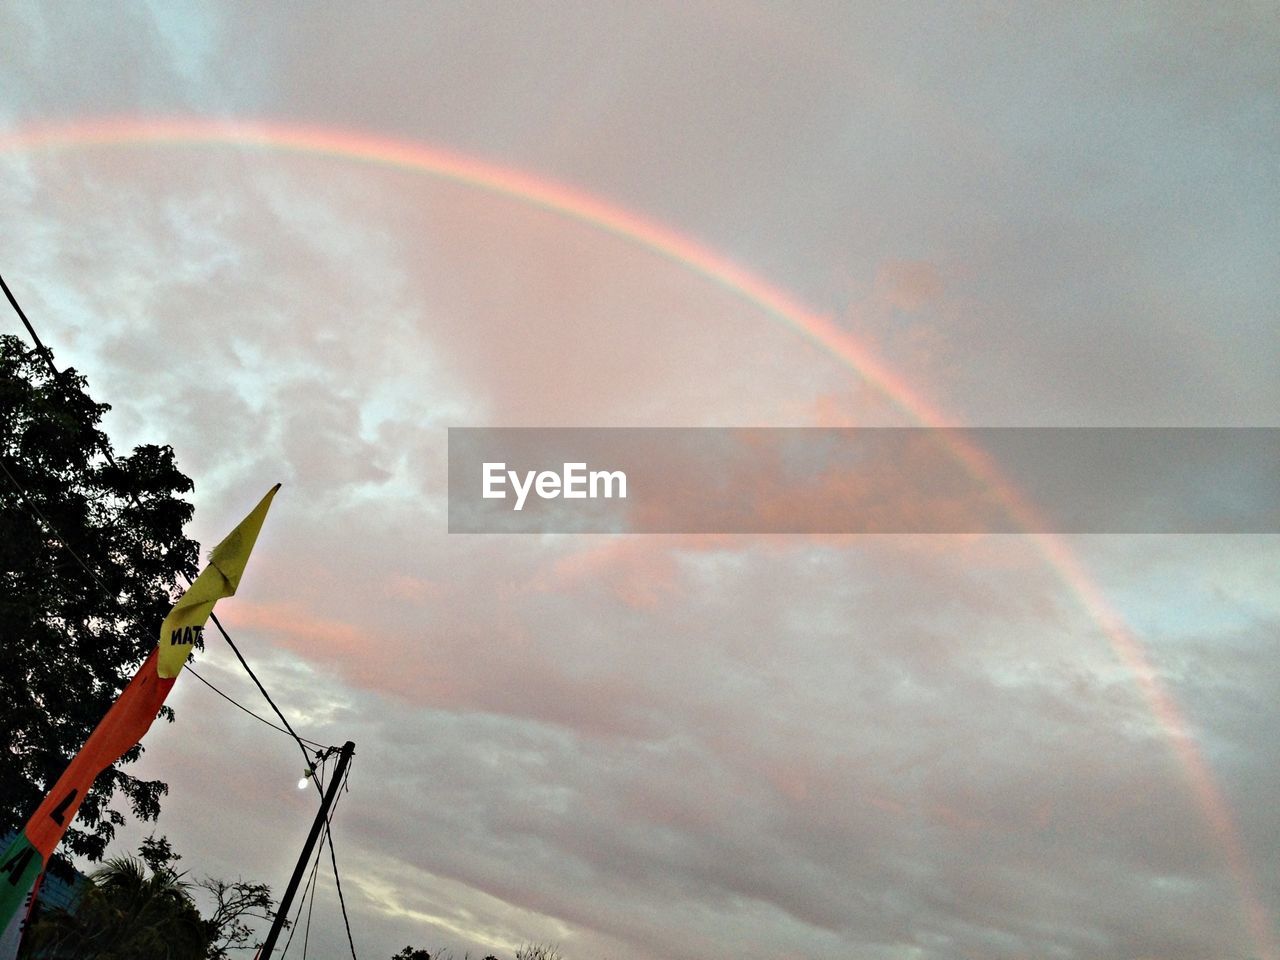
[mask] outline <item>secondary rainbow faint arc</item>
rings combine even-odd
[[[833,321],[709,247],[628,209],[551,180],[435,146],[340,129],[273,122],[232,122],[191,118],[167,119],[111,118],[27,127],[0,136],[0,153],[64,148],[223,145],[329,156],[424,174],[510,198],[595,227],[669,259],[715,283],[790,326],[848,366],[921,424],[932,428],[956,425],[851,335]],[[1015,520],[1028,530],[1049,565],[1056,570],[1104,632],[1117,658],[1129,669],[1182,766],[1215,840],[1219,843],[1238,884],[1250,934],[1267,960],[1279,960],[1267,911],[1255,891],[1253,875],[1229,807],[1175,700],[1162,684],[1141,642],[1109,603],[1062,538],[1037,531],[1037,512],[1001,475],[986,453],[969,443],[956,442],[952,448],[965,467],[994,488]]]

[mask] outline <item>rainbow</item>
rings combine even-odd
[[[921,425],[931,427],[958,426],[839,325],[715,250],[635,212],[567,185],[435,146],[347,130],[276,122],[244,122],[194,118],[158,119],[108,118],[23,127],[0,136],[0,154],[87,148],[190,147],[222,146],[327,156],[425,175],[505,197],[591,226],[668,259],[714,283],[791,328],[842,362]],[[1166,736],[1211,833],[1236,881],[1247,927],[1264,960],[1280,960],[1268,912],[1256,890],[1254,875],[1229,806],[1177,703],[1161,681],[1143,644],[1109,602],[1061,537],[1035,531],[1040,527],[1034,507],[1001,477],[997,467],[981,449],[958,441],[953,452],[974,476],[990,484],[1044,557],[1103,631],[1116,657],[1132,674],[1143,699]]]

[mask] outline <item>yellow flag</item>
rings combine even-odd
[[[158,647],[157,673],[162,678],[175,678],[183,667],[195,641],[201,637],[204,626],[218,599],[234,595],[272,500],[281,485],[277,484],[263,498],[250,514],[211,552],[208,564],[166,617],[161,626]]]
[[[0,855],[0,958],[11,957],[34,885],[100,772],[118,760],[121,755],[140,740],[155,719],[217,599],[234,595],[274,494],[280,489],[278,483],[233,532],[212,551],[209,564],[163,621],[159,641],[24,827]]]

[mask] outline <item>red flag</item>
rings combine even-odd
[[[217,599],[234,594],[274,494],[280,487],[275,485],[248,516],[212,551],[209,564],[173,607],[160,629],[159,641],[26,824],[0,857],[0,931],[8,928],[75,815],[97,776],[141,740],[155,719]]]

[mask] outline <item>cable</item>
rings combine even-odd
[[[309,903],[308,904],[306,925],[304,929],[303,952],[303,960],[306,960],[309,943],[309,936],[312,917],[316,893],[318,889],[318,884],[312,887]]]
[[[303,904],[306,900],[309,890],[314,895],[313,883],[316,878],[319,862],[323,851],[324,837],[320,840],[321,846],[317,849],[309,877],[298,906],[294,919],[290,925],[290,931],[280,955],[280,960],[285,958],[297,927],[297,921],[300,916]]]
[[[333,818],[344,793],[349,792],[349,782],[353,760],[349,764],[342,783],[325,820],[325,830],[321,837],[311,873],[300,900],[290,932],[280,956],[284,960],[295,932],[298,919],[301,915],[302,905],[307,899],[309,890],[311,899],[308,905],[308,915],[307,924],[304,929],[303,956],[305,960],[309,936],[310,921],[317,887],[312,886],[325,843],[328,843],[334,875],[336,889],[353,960],[358,960],[353,940],[337,867],[331,828]],[[327,758],[320,761],[323,771]],[[326,778],[321,777],[322,784]]]
[[[55,526],[37,506],[31,497],[9,470],[0,458],[0,468],[19,493],[23,501],[34,515],[47,527],[48,531],[65,549],[97,584],[109,598],[113,598],[112,592],[100,578],[68,543]]]
[[[99,587],[108,598],[113,597],[112,592],[98,575],[70,545],[60,531],[39,508],[29,494],[0,458],[0,469],[19,493],[28,508],[44,525],[48,531],[78,563]],[[319,749],[332,748],[332,745],[323,744],[300,736],[275,724],[241,704],[198,673],[187,663],[185,669],[225,700],[269,727]]]
[[[191,665],[187,664],[184,669],[219,696],[250,716],[272,729],[289,736],[289,731],[273,723],[269,720],[245,706],[227,694],[197,672]],[[332,746],[301,737],[297,738],[303,742],[318,749],[328,749]]]
[[[286,732],[294,738],[304,757],[308,756],[306,746],[267,691],[215,614],[211,613],[210,619],[284,726]],[[53,362],[51,352],[43,343],[13,293],[0,274],[0,287],[32,338],[53,376],[55,383],[65,387],[62,374]],[[99,448],[113,468],[118,466],[111,450],[103,443]],[[144,509],[138,497],[131,489],[126,493],[134,506],[140,510]],[[191,581],[184,571],[180,571],[182,577],[190,587]],[[81,561],[87,572],[93,575],[86,565]],[[315,787],[320,790],[318,780]]]
[[[312,869],[295,914],[294,924],[281,955],[281,960],[285,960],[289,946],[304,904],[307,904],[307,922],[304,930],[303,951],[303,960],[305,960],[308,951],[311,920],[316,893],[318,889],[318,869],[327,837],[322,834],[316,853]],[[320,757],[319,783],[323,787],[327,782],[327,753]]]
[[[245,659],[229,635],[223,627],[215,614],[211,613],[210,620],[214,624],[258,689],[284,725],[287,731],[295,740],[305,759],[309,759],[309,754],[301,738],[292,727]],[[318,791],[323,795],[323,791],[313,771],[311,777]]]
[[[322,835],[314,857],[312,869],[309,874],[292,921],[287,924],[289,928],[289,934],[280,953],[280,960],[285,960],[296,929],[304,905],[307,901],[309,891],[313,891],[313,884],[316,878],[320,859],[326,838]]]
[[[327,835],[336,888],[347,937],[353,960],[358,960],[344,899],[336,858],[336,853],[331,833],[332,817],[343,792],[347,790],[351,773],[351,767],[349,763],[342,785],[326,818],[325,834]],[[354,763],[354,756],[350,763]]]
[[[270,695],[215,614],[211,612],[210,619],[267,702],[284,726],[284,731],[292,737],[305,758],[310,760],[304,740],[296,732]],[[56,384],[63,386],[62,375],[53,362],[51,352],[45,346],[8,286],[0,274],[0,285],[10,303],[28,331],[50,370]],[[331,830],[332,816],[339,798],[335,798],[334,804],[326,817],[325,834],[328,841],[336,886],[349,945],[354,960],[358,960],[354,944],[337,866]],[[105,585],[71,549],[62,537],[55,533],[60,541],[94,579],[105,589]],[[323,789],[320,779],[316,774],[313,763],[308,768],[311,780],[323,798]],[[100,449],[113,468],[118,466],[110,448],[101,442]],[[252,715],[258,716],[233,700],[197,674],[198,678],[225,698]],[[138,510],[144,509],[136,494],[131,489],[126,494]],[[350,778],[349,766],[340,791],[346,788]],[[5,472],[27,499],[25,493],[6,468]],[[328,747],[320,758],[322,765],[333,747]],[[179,571],[189,587],[192,581],[184,571]],[[262,721],[276,729],[281,729],[266,721]],[[319,856],[321,851],[317,851],[317,865]],[[305,741],[314,745],[315,741]],[[31,504],[33,510],[37,509]]]
[[[51,370],[56,381],[61,383],[61,377],[53,363],[51,351],[44,345],[18,302],[0,275],[0,286],[15,311],[23,323],[39,351]]]

